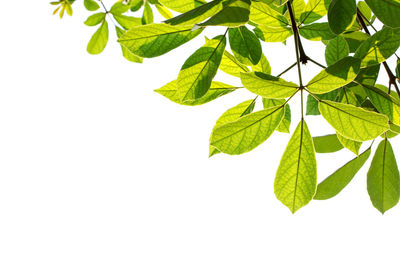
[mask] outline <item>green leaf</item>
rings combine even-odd
[[[213,81],[211,84],[210,88],[204,96],[196,100],[182,102],[179,97],[177,86],[177,82],[178,81],[174,80],[160,88],[155,90],[154,91],[164,96],[170,100],[178,104],[184,105],[191,106],[201,105],[209,102],[219,97],[227,94],[234,91],[241,87],[232,86],[221,82]]]
[[[202,26],[222,26],[235,27],[245,25],[249,20],[250,8],[251,0],[227,0],[224,4],[223,9],[219,12],[206,21],[197,25]]]
[[[137,11],[143,6],[144,2],[143,0],[131,0],[130,3],[130,10],[133,12]]]
[[[301,24],[309,24],[313,22],[318,20],[323,17],[327,14],[328,10],[331,0],[308,0],[305,10],[300,16]]]
[[[103,20],[102,24],[100,26],[96,32],[94,33],[89,42],[87,46],[87,52],[91,54],[98,54],[102,52],[106,46],[108,41],[108,37],[109,33],[108,28],[108,24],[106,20]]]
[[[263,25],[267,25],[271,27],[289,26],[289,23],[287,19],[278,12],[270,7],[269,5],[262,2],[254,2],[251,4],[250,15],[250,21],[251,21],[257,24]]]
[[[199,29],[192,31],[192,26],[173,26],[165,24],[151,24],[147,25],[142,25],[133,27],[120,37],[118,41],[133,53],[141,57],[150,58],[159,56],[168,52],[189,41],[201,33],[203,29]]]
[[[367,188],[372,204],[383,214],[398,203],[400,196],[400,177],[398,168],[391,144],[387,139],[383,139],[380,143],[372,160],[370,168],[367,174]]]
[[[142,19],[142,24],[144,25],[153,23],[154,19],[152,8],[150,6],[148,2],[147,1],[144,5],[144,7]]]
[[[379,63],[378,65],[374,65],[366,68],[361,69],[357,76],[355,80],[356,81],[359,83],[373,86],[375,84],[379,74],[380,67]]]
[[[357,6],[355,0],[332,0],[328,10],[328,22],[331,29],[334,33],[338,34],[342,33],[351,27],[354,22],[356,18],[357,12]]]
[[[350,52],[349,46],[348,45],[345,39],[341,36],[337,36],[337,37],[329,41],[326,47],[325,54],[325,58],[328,65],[328,66],[332,65],[341,59],[348,56]]]
[[[367,20],[364,19],[364,21],[367,25],[371,19],[372,15],[372,12],[368,5],[364,1],[360,1],[357,3],[357,7],[361,13]]]
[[[240,73],[243,72],[249,72],[250,70],[245,65],[241,63],[232,55],[227,51],[224,51],[221,62],[219,68],[221,70],[228,74],[236,77],[240,77]]]
[[[276,99],[285,98],[292,96],[298,89],[298,85],[294,83],[285,81],[281,78],[278,78],[264,73],[258,72],[253,73],[241,73],[241,81],[245,88],[254,93],[263,97]]]
[[[328,135],[315,137],[313,137],[313,141],[316,153],[332,153],[340,150],[343,149],[343,145],[340,142],[336,134],[332,134]]]
[[[311,201],[316,191],[317,183],[317,165],[312,137],[305,121],[301,120],[293,134],[288,144],[280,162],[275,178],[274,189],[276,197],[294,213],[299,209]]]
[[[371,148],[366,149],[360,156],[356,157],[337,170],[318,185],[316,195],[315,193],[314,199],[319,200],[324,200],[332,198],[338,194],[349,184],[356,174],[361,168],[369,158],[371,152]]]
[[[225,49],[226,41],[225,36],[219,36],[207,41],[205,45],[193,53],[184,63],[179,73],[177,80],[177,86],[181,101],[190,101],[195,100],[205,95],[210,87],[213,78],[215,77]]]
[[[336,37],[336,34],[333,33],[329,27],[328,23],[324,22],[325,23],[315,23],[307,25],[300,27],[299,31],[300,35],[309,40],[315,41],[328,40],[332,39]]]
[[[397,79],[400,79],[400,59],[397,60],[396,73]]]
[[[215,147],[221,152],[233,155],[241,154],[250,151],[268,139],[268,137],[276,130],[284,115],[284,106],[278,106],[252,113],[242,117],[235,121],[221,125],[214,130],[211,137],[211,145]]]
[[[254,30],[255,34],[262,40],[266,42],[283,42],[289,37],[293,34],[292,29],[289,27],[272,27],[265,25],[258,25]]]
[[[305,11],[306,5],[305,1],[303,0],[291,0],[292,4],[292,6],[294,13],[296,21],[299,21],[300,19],[301,14]],[[287,12],[286,15],[289,20],[290,18],[290,16]]]
[[[353,81],[356,77],[360,69],[360,60],[356,58],[350,57],[345,57],[327,68],[323,70],[312,79],[306,86],[310,92],[318,94],[325,93],[346,85]]]
[[[370,36],[365,33],[357,31],[358,32],[344,33],[340,35],[343,37],[344,37],[348,44],[350,49],[350,53],[354,53],[363,42],[369,38],[369,37]]]
[[[359,155],[359,149],[361,148],[362,142],[357,141],[350,139],[344,137],[338,133],[337,134],[338,139],[343,146],[348,149],[352,152],[357,155]]]
[[[166,8],[163,6],[159,4],[155,4],[155,6],[158,11],[165,19],[169,19],[173,18],[173,16],[171,12]]]
[[[201,22],[217,13],[221,10],[223,6],[222,4],[223,0],[214,0],[182,14],[180,15],[165,21],[165,23],[173,25],[183,24],[184,25],[192,25]]]
[[[271,68],[270,64],[264,54],[263,55],[262,53],[261,58],[257,65],[253,65],[252,67],[252,71],[255,72],[262,72],[267,74],[271,74]]]
[[[103,12],[99,12],[101,13],[96,13],[88,17],[84,24],[88,26],[95,26],[101,23],[105,18],[106,14]]]
[[[113,15],[114,19],[118,22],[118,24],[126,30],[127,30],[135,26],[141,25],[142,24],[142,20],[139,18],[128,16],[117,14],[118,15]]]
[[[164,6],[174,11],[181,12],[179,13],[184,13],[189,11],[206,3],[206,1],[200,0],[159,0],[160,3]]]
[[[213,128],[213,131],[219,126],[227,123],[235,121],[241,117],[251,113],[253,111],[255,104],[255,99],[253,100],[248,100],[241,103],[229,109],[220,116]],[[209,157],[219,153],[221,152],[214,147],[210,145],[209,148]],[[210,144],[212,135],[211,133],[210,140]]]
[[[379,31],[363,42],[355,52],[354,57],[362,59],[361,68],[364,68],[369,66],[378,64],[386,60],[396,52],[400,45],[400,29],[395,30],[390,28],[384,28]]]
[[[361,108],[346,104],[339,103],[327,100],[319,102],[319,109],[322,115],[333,128],[340,134],[347,138],[357,141],[365,141],[374,139],[389,129],[388,119],[387,116],[373,112],[365,110]]]
[[[85,8],[89,11],[95,11],[100,8],[100,7],[96,1],[92,0],[84,0],[84,4]]]
[[[311,95],[309,94],[307,97],[307,104],[306,111],[306,115],[320,115],[319,109],[318,107],[319,103],[317,99],[316,99]],[[338,93],[339,89],[337,90],[331,91],[327,93],[323,94],[316,94],[315,96],[322,100],[330,100],[334,101],[338,99]]]
[[[142,63],[143,59],[133,54],[125,47],[124,48],[121,44],[122,53],[124,58],[125,58],[129,61],[137,63]],[[116,31],[118,39],[125,31],[124,30],[118,27],[116,27]]]
[[[394,98],[392,100],[392,97],[386,93],[389,90],[384,86],[378,86],[380,85],[374,86],[376,87],[364,85],[365,91],[367,94],[370,100],[374,106],[379,112],[380,113],[384,114],[388,117],[390,121],[393,121],[393,111],[394,103],[396,102]]]
[[[118,1],[118,2],[115,3],[111,8],[109,12],[112,14],[118,14],[116,15],[121,14],[127,12],[129,10],[130,6]]]
[[[384,24],[393,28],[397,28],[400,27],[400,22],[399,18],[400,10],[400,1],[398,0],[365,0],[368,5],[376,16],[377,16],[379,20],[383,22]]]
[[[262,53],[261,43],[254,33],[249,30],[244,26],[238,27],[229,29],[229,41],[231,49],[236,58],[242,63],[246,65],[256,65],[260,61]]]
[[[277,131],[284,133],[289,133],[290,131],[291,117],[291,110],[289,104],[285,105],[284,112],[285,112],[284,117],[279,125],[277,129]],[[263,98],[263,101],[262,99],[264,109],[285,104],[286,101],[283,99],[273,99]]]

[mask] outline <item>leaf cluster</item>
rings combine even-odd
[[[107,45],[109,34],[108,20],[114,24],[123,56],[130,61],[140,63],[143,59],[161,56],[197,37],[208,28],[218,26],[223,29],[219,35],[206,39],[204,45],[196,49],[182,64],[178,77],[155,91],[176,103],[189,106],[201,105],[239,90],[247,90],[254,94],[254,99],[246,100],[229,109],[218,118],[211,133],[209,145],[210,157],[220,153],[236,155],[251,151],[267,140],[276,131],[290,134],[291,122],[291,99],[298,93],[301,97],[301,118],[294,130],[283,154],[275,178],[274,189],[277,198],[294,213],[312,200],[330,199],[340,193],[367,161],[373,149],[374,140],[379,139],[367,175],[367,190],[373,206],[383,213],[397,204],[400,198],[400,174],[390,139],[400,134],[400,92],[399,88],[400,60],[396,53],[400,46],[400,0],[394,0],[270,0],[213,0],[209,2],[202,0],[140,0],[118,1],[108,11],[102,1],[84,0],[85,9],[94,13],[85,21],[85,25],[98,27],[88,43],[87,51],[92,54],[100,54]],[[272,69],[263,51],[263,42],[287,42],[289,37],[293,37],[296,57],[293,64],[280,74],[272,76]],[[346,148],[355,154],[354,158],[318,184],[316,153],[333,153]],[[307,124],[307,116],[322,116],[332,127],[332,133],[324,136],[312,136]],[[302,43],[304,39],[323,43],[325,47],[325,66],[310,57]],[[231,85],[213,80],[219,70],[240,79],[242,85]],[[320,65],[321,71],[308,82],[303,81],[304,64],[308,63]],[[297,68],[298,81],[288,81],[282,77],[291,68]],[[392,57],[397,57],[397,64],[393,73],[387,61]],[[388,75],[387,85],[377,84],[378,75]],[[154,23],[154,9],[166,20]],[[263,109],[255,110],[255,103],[261,100]],[[72,1],[62,0],[58,4],[71,6]],[[364,142],[368,148],[359,153]],[[303,105],[303,95],[308,95]]]

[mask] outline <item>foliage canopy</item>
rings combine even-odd
[[[236,155],[248,152],[267,140],[275,131],[290,133],[291,116],[290,101],[295,94],[301,94],[301,118],[293,132],[281,159],[275,178],[274,190],[277,198],[294,213],[312,200],[327,200],[340,193],[367,161],[372,152],[373,156],[367,175],[367,189],[373,206],[383,213],[396,205],[400,198],[400,176],[390,139],[400,134],[400,92],[399,87],[400,59],[396,52],[400,46],[400,0],[214,0],[207,2],[203,0],[119,0],[108,10],[101,0],[83,0],[84,7],[91,13],[84,23],[88,26],[97,27],[87,46],[87,51],[92,54],[99,54],[104,50],[109,39],[109,25],[115,26],[123,57],[132,62],[141,63],[144,58],[158,57],[197,37],[206,27],[221,26],[226,29],[215,37],[208,39],[183,63],[178,77],[155,91],[176,103],[191,106],[204,104],[238,90],[247,90],[256,95],[254,99],[247,100],[231,108],[221,115],[213,128],[210,139],[210,157],[220,153]],[[286,42],[289,37],[294,40],[296,57],[294,64],[278,75],[271,75],[271,67],[263,52],[262,42]],[[316,153],[333,153],[345,148],[356,154],[354,158],[318,184]],[[333,134],[312,137],[306,122],[306,116],[322,116],[332,127]],[[302,38],[326,44],[325,55],[326,66],[309,57],[302,43]],[[318,65],[322,70],[306,84],[302,79],[302,69],[307,62]],[[57,6],[54,13],[73,15],[72,6],[76,0],[61,0],[50,4]],[[241,79],[242,85],[236,86],[213,80],[218,70]],[[298,68],[298,82],[288,81],[281,77],[292,68]],[[387,76],[389,80],[385,86],[376,83],[379,74]],[[386,61],[393,57],[398,59],[394,72]],[[154,22],[154,10],[166,19],[161,22]],[[255,103],[262,99],[263,109],[254,111]],[[375,151],[372,151],[375,139],[381,139]],[[359,153],[363,143],[367,143],[367,149]],[[305,93],[307,102],[303,104]]]

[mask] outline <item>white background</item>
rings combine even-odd
[[[290,135],[277,133],[254,151],[240,156],[219,155],[208,159],[208,141],[210,132],[217,118],[227,109],[254,96],[242,90],[200,107],[184,107],[171,102],[153,91],[176,77],[185,59],[205,41],[201,37],[162,57],[146,60],[144,64],[130,63],[123,58],[113,30],[110,30],[110,41],[104,53],[98,56],[87,55],[86,44],[95,29],[82,24],[88,15],[79,0],[75,5],[75,15],[61,20],[51,14],[53,7],[44,1],[2,1],[0,55],[0,267],[95,266],[173,267],[297,266],[398,266],[398,246],[400,238],[400,210],[397,206],[383,216],[371,205],[366,189],[366,173],[369,162],[347,187],[336,197],[327,201],[313,201],[294,215],[275,198],[273,191],[274,175]],[[293,38],[289,38],[287,47],[281,44],[265,44],[264,51],[272,65],[275,75],[294,62]],[[345,150],[334,154],[318,155],[318,173],[320,181],[354,156]],[[322,119],[308,117],[307,121],[314,136],[334,132]],[[319,61],[324,62],[322,45],[305,42],[306,51]],[[298,96],[292,104],[292,132],[299,119]],[[309,63],[303,70],[306,82],[320,70]],[[216,80],[239,86],[240,80],[219,73]],[[297,82],[297,72],[291,72],[284,78]],[[204,32],[210,38],[223,31],[218,29]],[[394,139],[393,146],[398,150],[400,140]],[[386,76],[382,74],[382,83],[386,83]]]

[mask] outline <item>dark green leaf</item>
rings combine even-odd
[[[315,137],[313,137],[314,146],[317,153],[332,153],[340,150],[343,149],[343,145],[340,142],[336,134],[332,134],[328,135]]]
[[[236,58],[242,63],[246,65],[256,65],[261,58],[262,52],[261,44],[259,40],[254,33],[249,30],[244,26],[238,27],[229,29],[229,41],[231,49]]]

